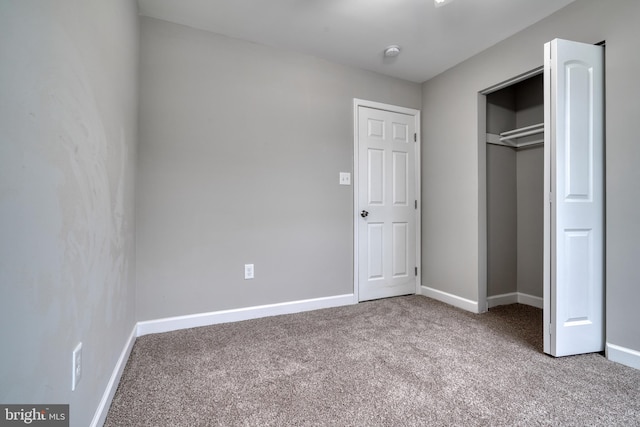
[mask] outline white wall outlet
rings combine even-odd
[[[339,177],[339,184],[342,185],[350,185],[351,178],[351,174],[348,172],[340,172]]]
[[[245,264],[244,269],[245,274],[244,275],[245,280],[254,278],[254,264]]]
[[[75,391],[77,385],[81,378],[82,374],[82,343],[80,342],[73,351],[72,356],[72,391]]]

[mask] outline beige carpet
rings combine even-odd
[[[522,425],[628,426],[640,425],[640,371],[607,361],[600,353],[556,359],[542,353],[542,310],[520,305],[502,306],[477,316],[421,296],[410,296],[369,302],[351,306],[145,336],[137,340],[109,412],[105,426],[367,426]]]

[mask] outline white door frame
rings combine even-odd
[[[420,187],[421,179],[421,140],[420,123],[421,121],[420,110],[381,103],[354,98],[353,102],[354,138],[353,190],[353,205],[352,209],[354,238],[353,269],[354,291],[353,289],[354,303],[359,303],[359,235],[358,231],[360,218],[358,214],[359,195],[360,185],[359,181],[358,112],[358,107],[364,107],[408,115],[413,116],[415,121],[415,130],[417,137],[415,152],[415,178],[417,207],[416,212],[416,265],[417,269],[416,282],[416,294],[420,294],[421,274],[421,193]]]

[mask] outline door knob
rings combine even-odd
[[[360,214],[361,216],[361,217],[365,218],[367,217],[369,213],[365,210],[362,210]]]

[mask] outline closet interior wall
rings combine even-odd
[[[518,148],[487,144],[487,297],[516,293],[543,298],[543,180],[544,166],[543,159],[544,147],[540,144]],[[541,74],[487,95],[486,122],[487,133],[496,134],[544,122],[543,78]],[[533,137],[541,139],[542,133]]]

